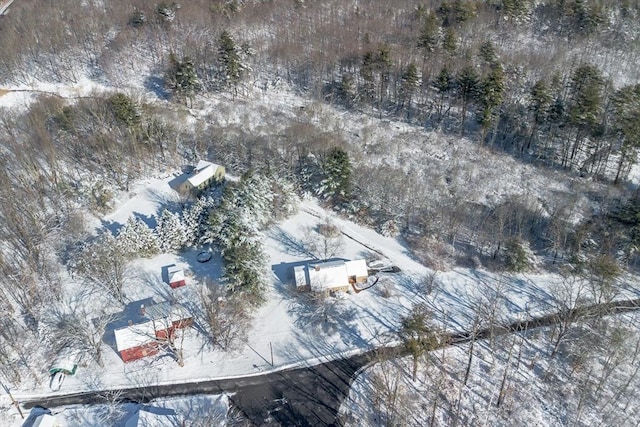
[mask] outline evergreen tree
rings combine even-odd
[[[210,212],[215,206],[215,201],[210,197],[201,197],[196,200],[189,208],[184,210],[182,214],[182,223],[184,227],[186,245],[196,246],[202,243],[209,243],[211,242],[205,239],[205,233],[207,229],[207,225]]]
[[[242,63],[238,50],[232,37],[228,31],[224,30],[220,35],[218,41],[218,61],[221,66],[221,82],[224,87],[230,87],[235,97],[237,94],[237,88],[245,69]]]
[[[479,51],[479,55],[482,60],[486,63],[491,66],[495,66],[498,60],[498,56],[495,48],[493,44],[489,39],[481,44]]]
[[[191,58],[185,57],[180,61],[172,51],[169,57],[170,65],[166,75],[166,82],[169,89],[172,90],[177,97],[183,99],[192,103],[193,98],[202,88],[200,81],[195,70],[194,64]]]
[[[479,121],[483,130],[483,140],[487,130],[495,120],[496,108],[501,105],[504,97],[505,85],[505,79],[502,66],[499,63],[492,66],[487,76],[481,81],[478,97],[481,107]]]
[[[375,67],[379,74],[379,89],[378,106],[380,117],[381,117],[384,106],[384,100],[386,95],[390,72],[392,64],[390,54],[390,48],[387,46],[381,46],[378,50],[375,57]]]
[[[242,292],[247,294],[253,303],[259,303],[262,298],[262,293],[264,286],[264,266],[266,258],[262,246],[264,239],[263,230],[272,219],[274,195],[272,189],[272,182],[267,178],[261,175],[246,173],[237,185],[225,188],[220,204],[212,210],[208,220],[208,229],[205,234],[206,238],[219,247],[224,260],[224,276],[229,290],[233,292]]]
[[[356,99],[356,89],[353,74],[348,72],[343,72],[341,76],[341,80],[340,84],[339,95],[342,100],[347,107],[351,107]]]
[[[447,27],[444,34],[443,43],[443,49],[447,52],[452,56],[454,55],[458,48],[458,38],[453,28],[451,27]]]
[[[432,314],[425,305],[420,304],[413,307],[408,316],[402,318],[401,324],[400,337],[404,342],[406,350],[411,354],[413,361],[412,377],[415,382],[416,379],[419,358],[426,352],[438,348],[440,340],[440,336],[430,324],[431,320]]]
[[[405,107],[410,108],[412,99],[413,96],[420,83],[420,78],[418,70],[415,64],[411,62],[403,74],[402,79],[401,91],[402,101],[401,107]]]
[[[120,230],[117,236],[117,243],[122,253],[129,257],[134,257],[139,256],[146,257],[150,257],[157,254],[159,250],[158,242],[155,234],[141,218],[130,217],[125,224]]]
[[[447,27],[466,22],[475,16],[475,1],[469,0],[443,0],[440,7],[438,9],[438,14],[443,18],[443,26]]]
[[[440,96],[437,108],[438,114],[438,120],[442,120],[443,116],[444,100],[446,95],[450,93],[454,86],[455,81],[453,76],[449,70],[447,66],[443,66],[435,80],[433,82],[433,87],[439,92]]]
[[[157,221],[157,225],[155,230],[158,241],[159,249],[164,252],[171,252],[178,251],[186,245],[188,241],[188,236],[186,228],[181,220],[180,216],[165,209],[161,214]]]
[[[434,51],[438,44],[439,34],[440,29],[437,20],[435,13],[431,12],[426,16],[425,24],[422,27],[418,38],[417,47],[424,51],[424,58],[426,59],[427,54]]]
[[[458,97],[462,98],[461,127],[461,132],[464,136],[466,115],[469,103],[472,100],[476,97],[479,89],[479,78],[475,70],[471,65],[466,65],[459,73],[456,78],[456,85]]]
[[[320,194],[324,197],[330,199],[333,203],[338,204],[342,203],[348,200],[351,194],[351,177],[352,169],[347,152],[338,147],[333,147],[327,153],[322,165],[325,177],[321,184]]]
[[[618,132],[622,139],[617,170],[615,180],[616,184],[623,176],[623,171],[628,170],[636,161],[637,155],[637,151],[640,146],[640,84],[630,86],[626,86],[620,89],[616,92],[613,100],[615,109],[615,124]]]
[[[536,82],[531,89],[530,92],[529,110],[533,113],[533,124],[531,134],[526,148],[529,149],[533,140],[537,138],[539,126],[542,124],[548,119],[552,105],[553,99],[548,85],[544,79],[541,79]]]
[[[141,120],[141,114],[138,107],[131,97],[121,93],[110,96],[107,101],[112,111],[117,122],[124,125],[130,129],[140,124]]]
[[[362,64],[360,68],[360,74],[363,81],[363,87],[362,91],[363,97],[368,103],[372,103],[375,98],[375,79],[374,75],[375,65],[375,58],[373,52],[368,51],[364,53],[362,60]]]
[[[597,67],[590,65],[582,65],[576,69],[572,76],[570,90],[569,122],[575,127],[576,131],[575,139],[569,154],[566,150],[563,159],[563,166],[567,166],[572,163],[581,147],[585,136],[595,130],[596,125],[599,121],[602,112],[603,100],[604,79],[601,72]]]

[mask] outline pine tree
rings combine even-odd
[[[348,72],[343,72],[341,76],[341,80],[340,84],[339,93],[340,97],[346,106],[348,107],[352,106],[356,98],[356,90],[354,78],[353,74]]]
[[[158,242],[155,234],[141,218],[130,217],[125,224],[120,230],[117,236],[117,243],[122,253],[129,257],[134,257],[138,256],[147,257],[153,256],[159,252]]]
[[[424,25],[422,27],[418,38],[417,47],[424,51],[424,58],[426,59],[427,54],[434,51],[438,44],[439,34],[440,30],[435,13],[431,12],[427,15]]]
[[[453,28],[451,27],[447,27],[444,34],[443,43],[443,49],[447,52],[452,56],[455,54],[458,48],[458,38]]]
[[[202,197],[197,199],[191,206],[183,211],[182,216],[182,223],[184,228],[186,245],[191,246],[196,246],[203,243],[211,243],[206,238],[207,225],[211,211],[216,205],[215,201],[210,197]]]
[[[498,63],[490,68],[488,75],[483,80],[480,85],[480,89],[478,97],[481,107],[479,119],[483,132],[483,141],[487,130],[495,120],[496,112],[496,108],[501,105],[504,97],[505,85],[505,79],[503,69],[501,65]]]
[[[360,68],[360,74],[363,81],[363,90],[362,88],[363,97],[367,102],[372,103],[375,98],[375,79],[374,75],[375,65],[375,58],[372,52],[368,51],[363,55],[362,64]]]
[[[242,292],[248,295],[253,303],[261,303],[264,286],[264,268],[266,257],[262,248],[264,239],[263,229],[269,224],[273,217],[273,209],[274,195],[272,189],[272,181],[262,175],[246,173],[237,185],[226,187],[220,203],[209,215],[205,237],[220,248],[224,261],[224,276],[229,290],[233,292]]]
[[[582,65],[576,69],[572,77],[570,91],[569,121],[576,129],[576,135],[570,153],[566,150],[563,159],[563,166],[567,166],[572,163],[581,147],[583,143],[585,136],[594,130],[601,116],[603,104],[603,92],[605,81],[600,70],[596,67],[591,65]]]
[[[378,50],[375,57],[375,67],[379,74],[379,86],[378,106],[380,117],[382,116],[382,112],[384,105],[384,100],[386,95],[388,82],[389,82],[389,76],[392,63],[390,53],[390,48],[384,44]]]
[[[325,177],[321,184],[320,192],[322,196],[329,199],[335,204],[340,204],[348,200],[351,195],[351,177],[352,169],[349,157],[346,151],[338,147],[333,147],[327,153],[322,165]]]
[[[615,180],[616,184],[623,176],[623,170],[628,169],[636,162],[637,155],[637,151],[640,146],[640,84],[623,87],[616,92],[613,100],[615,108],[615,124],[618,131],[622,138],[620,150],[620,155]]]
[[[237,88],[245,69],[242,64],[241,59],[233,39],[229,32],[225,30],[220,34],[218,41],[218,61],[221,66],[221,80],[223,87],[230,87],[235,98],[237,94]]]
[[[168,88],[173,91],[176,96],[192,104],[193,97],[202,89],[201,84],[196,72],[194,64],[191,58],[185,57],[180,61],[172,51],[169,57],[170,66],[166,75],[166,80]]]
[[[141,114],[138,107],[131,97],[121,93],[117,93],[117,94],[110,96],[107,101],[117,121],[129,128],[139,125],[141,121]]]
[[[413,95],[418,87],[420,83],[420,78],[418,70],[415,63],[411,62],[407,67],[406,71],[403,73],[401,89],[402,101],[401,107],[410,108]]]
[[[188,237],[186,229],[180,218],[180,216],[165,209],[161,214],[157,221],[157,225],[155,230],[158,241],[159,249],[164,252],[171,252],[178,251],[184,247],[187,243]]]
[[[530,91],[529,109],[533,114],[533,124],[531,134],[526,148],[529,149],[531,145],[531,142],[537,138],[539,126],[543,124],[548,119],[553,100],[550,89],[545,80],[541,79],[534,84]]]
[[[472,66],[468,65],[463,68],[456,77],[456,87],[458,96],[462,99],[461,126],[461,132],[464,136],[466,115],[469,102],[477,96],[479,88],[479,78],[476,72]]]
[[[441,67],[441,69],[437,77],[433,82],[433,87],[440,93],[440,97],[437,108],[438,114],[438,120],[442,120],[443,116],[444,100],[446,95],[449,94],[454,87],[454,78],[447,66]]]
[[[489,39],[481,44],[479,51],[479,55],[482,60],[486,63],[491,66],[495,66],[498,60],[498,56],[495,48],[493,44]]]

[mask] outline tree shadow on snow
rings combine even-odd
[[[164,80],[161,76],[157,75],[150,75],[145,78],[144,83],[144,88],[149,91],[155,94],[159,99],[164,100],[170,100],[170,94],[165,88]]]

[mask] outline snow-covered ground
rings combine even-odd
[[[143,360],[124,364],[113,348],[105,346],[105,368],[92,364],[87,368],[80,367],[75,376],[67,378],[58,394],[73,393],[85,390],[131,387],[150,384],[167,384],[218,378],[246,376],[270,370],[312,364],[397,341],[396,332],[401,316],[406,315],[414,304],[424,302],[434,309],[436,322],[451,330],[465,329],[471,322],[477,306],[493,292],[503,295],[496,299],[502,318],[506,320],[552,310],[554,306],[548,305],[550,288],[559,282],[560,278],[545,274],[498,276],[481,270],[459,269],[436,273],[437,285],[429,291],[423,280],[433,272],[415,261],[402,243],[393,238],[386,237],[325,210],[313,200],[304,200],[297,214],[268,229],[265,244],[272,275],[266,303],[255,314],[247,343],[236,352],[228,353],[210,349],[195,328],[186,330],[184,345],[184,367],[179,367],[174,359],[162,354]],[[295,292],[289,275],[293,264],[310,258],[299,249],[309,227],[314,227],[327,217],[343,232],[343,247],[337,257],[347,259],[369,258],[374,256],[401,269],[399,274],[381,273],[379,284],[371,289],[328,300],[329,320],[324,320]],[[163,254],[135,261],[124,291],[131,310],[136,310],[142,300],[153,298],[156,302],[173,298],[188,303],[197,299],[196,294],[207,278],[215,280],[222,274],[220,260],[218,256],[206,263],[199,263],[195,260],[199,250],[195,249],[177,254]],[[151,221],[167,203],[174,203],[176,195],[168,185],[173,176],[139,182],[129,195],[121,198],[119,208],[95,223],[115,230],[132,215],[141,215]],[[48,387],[47,366],[43,366],[39,385],[26,384],[11,393],[19,400],[52,394]],[[161,268],[173,263],[187,270],[187,283],[185,287],[172,290],[162,281]],[[629,292],[636,293],[636,286],[629,286]],[[270,358],[270,348],[273,348],[273,367]],[[108,330],[105,341],[112,343]]]
[[[433,352],[419,359],[419,368],[414,382],[412,378],[412,359],[408,357],[375,364],[363,371],[354,382],[349,396],[343,403],[340,411],[347,426],[369,427],[384,425],[423,426],[565,426],[634,426],[638,424],[640,381],[638,375],[639,315],[635,313],[606,319],[596,331],[585,324],[576,324],[570,340],[564,343],[556,355],[551,356],[554,339],[550,328],[499,337],[493,340],[475,342],[468,381],[464,383],[469,354],[469,343]]]
[[[49,414],[55,418],[55,426],[68,427],[107,426],[119,426],[172,427],[185,425],[203,427],[210,427],[225,426],[229,420],[228,413],[232,418],[235,414],[229,414],[229,400],[227,395],[200,395],[177,398],[157,398],[146,404],[122,403],[116,403],[117,395],[105,394],[105,400],[113,402],[96,405],[70,405],[49,410],[41,408],[35,408],[24,413],[26,421],[17,418],[13,424],[2,423],[4,427],[27,425],[31,426],[43,414]]]
[[[257,374],[265,371],[315,363],[397,341],[396,331],[400,319],[417,303],[425,302],[435,313],[435,322],[450,330],[466,329],[471,323],[477,307],[495,295],[501,319],[507,321],[554,310],[552,302],[553,288],[562,285],[562,277],[543,273],[500,275],[481,270],[457,268],[437,274],[419,263],[399,240],[381,235],[324,209],[312,200],[304,200],[298,213],[268,230],[265,241],[271,275],[266,304],[255,312],[247,342],[238,351],[227,353],[211,349],[195,329],[187,329],[184,344],[185,367],[178,367],[174,360],[162,355],[125,365],[113,348],[105,346],[105,367],[80,367],[76,376],[67,378],[58,394],[152,384],[164,384]],[[427,131],[417,126],[380,120],[364,114],[347,114],[330,106],[314,104],[282,86],[263,93],[252,93],[248,100],[230,102],[220,95],[201,98],[190,112],[190,120],[211,121],[223,126],[242,125],[255,134],[278,133],[295,118],[347,136],[356,157],[369,155],[370,161],[410,170],[417,164],[432,165],[431,170],[453,169],[453,181],[459,189],[466,189],[465,201],[494,202],[512,195],[529,195],[543,201],[553,193],[576,194],[576,213],[589,203],[586,193],[575,189],[596,187],[601,184],[570,178],[559,172],[540,173],[532,166],[520,163],[505,154],[483,151],[468,140]],[[347,259],[377,257],[402,269],[399,274],[382,274],[379,283],[369,290],[328,300],[330,319],[325,322],[293,289],[289,273],[293,264],[310,259],[298,249],[308,229],[328,218],[343,232],[343,248],[335,257]],[[200,248],[176,254],[161,254],[149,259],[136,259],[124,291],[132,311],[145,299],[193,301],[206,279],[217,280],[221,274],[221,262],[218,256],[205,264],[195,261]],[[108,229],[115,232],[132,214],[153,223],[164,207],[178,203],[178,195],[169,185],[173,175],[143,180],[134,185],[130,194],[118,196],[115,210],[101,218],[93,218],[91,225],[97,230]],[[34,85],[30,87],[16,87],[0,97],[0,108],[25,108],[39,91],[57,93],[64,97],[86,96],[93,91],[109,91],[113,89],[96,82],[83,80],[76,86]],[[18,400],[49,395],[47,366],[42,366],[40,383],[24,383],[19,390],[10,390]],[[173,291],[162,281],[161,268],[174,264],[187,270],[187,286]],[[21,425],[16,412],[3,402],[3,425]],[[637,280],[626,277],[623,284],[624,295],[639,295]],[[431,179],[434,201],[439,191],[450,191]],[[494,167],[482,167],[482,158],[491,155]],[[428,278],[434,274],[436,286],[430,286]],[[273,367],[269,358],[273,348]]]

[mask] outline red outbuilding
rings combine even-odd
[[[184,271],[177,267],[173,266],[168,269],[168,273],[169,283],[170,287],[175,289],[186,285]]]
[[[117,351],[119,352],[123,361],[128,362],[157,354],[160,349],[160,344],[174,337],[176,330],[192,326],[193,318],[182,305],[165,302],[151,305],[147,307],[141,305],[141,321],[137,323],[132,323],[125,327],[114,330]]]

